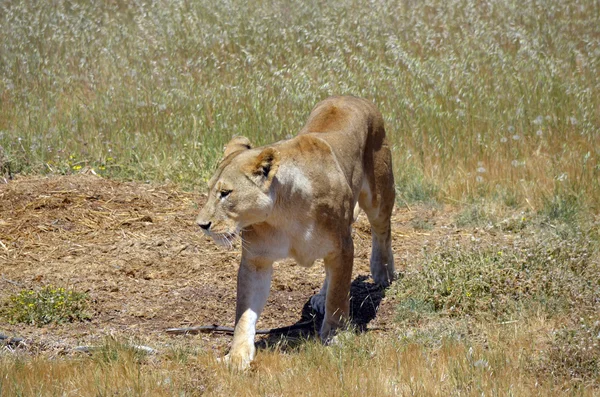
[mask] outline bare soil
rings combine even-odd
[[[37,346],[66,349],[76,345],[98,343],[99,339],[111,334],[124,336],[156,346],[168,344],[175,338],[189,338],[193,342],[199,339],[212,348],[223,349],[230,337],[221,335],[171,336],[164,332],[165,328],[213,324],[232,326],[234,321],[237,267],[240,259],[239,249],[225,251],[203,236],[194,222],[195,215],[206,198],[201,194],[182,191],[171,185],[155,185],[107,180],[93,175],[79,174],[70,176],[24,177],[0,185],[0,302],[24,288],[37,289],[50,284],[87,292],[92,302],[93,319],[89,321],[42,327],[9,324],[0,317],[0,333],[23,337]],[[423,246],[440,240],[468,238],[472,235],[453,226],[454,211],[428,207],[410,208],[395,209],[393,220],[393,246],[397,268],[401,272],[421,255]],[[259,328],[280,327],[297,323],[310,297],[320,289],[324,276],[320,262],[307,270],[288,260],[276,264],[269,301],[259,323]],[[365,215],[361,214],[354,228],[355,256],[352,296],[354,322],[361,327],[385,329],[393,325],[394,303],[369,280],[370,230]],[[415,225],[427,225],[424,230]]]

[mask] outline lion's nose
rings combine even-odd
[[[212,223],[213,222],[206,222],[208,223],[200,222],[198,224],[203,230],[207,231],[209,230]]]

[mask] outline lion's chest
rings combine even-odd
[[[315,261],[315,260],[323,258],[329,254],[332,250],[331,238],[318,230],[312,225],[306,227],[299,233],[289,236],[289,247],[287,256],[293,258],[299,265],[307,267],[311,266]]]
[[[333,245],[331,236],[318,228],[313,222],[302,224],[289,222],[285,227],[275,227],[264,224],[260,226],[255,225],[250,229],[245,231],[242,236],[244,243],[243,255],[247,255],[251,258],[261,258],[268,261],[275,261],[287,258],[293,258],[299,265],[307,267],[312,265],[315,260],[323,258],[332,252]]]

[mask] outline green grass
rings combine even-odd
[[[4,153],[0,166],[6,172],[74,172],[86,166],[111,177],[158,181],[172,180],[188,188],[202,189],[221,153],[222,145],[234,134],[246,135],[258,145],[295,135],[317,101],[334,94],[351,94],[372,99],[383,112],[392,142],[400,202],[504,196],[511,205],[531,205],[539,209],[557,189],[577,197],[582,206],[598,211],[600,200],[600,97],[597,93],[600,73],[599,2],[508,0],[490,2],[425,0],[417,2],[381,1],[366,6],[356,2],[219,2],[59,2],[7,1],[0,6],[0,141]]]
[[[465,246],[458,250],[453,244],[426,253],[424,261],[406,272],[395,286],[400,302],[399,306],[401,319],[419,318],[419,314],[438,312],[449,317],[482,316],[493,319],[504,320],[532,313],[543,314],[548,317],[570,313],[589,315],[595,313],[597,300],[600,295],[600,284],[598,280],[600,265],[594,243],[590,233],[578,229],[559,234],[554,229],[546,230],[536,228],[531,237],[533,226],[521,232],[522,238],[510,244],[486,243],[476,244],[472,247]]]
[[[88,320],[92,318],[89,312],[89,300],[87,294],[67,289],[50,285],[37,290],[22,290],[16,294],[9,297],[4,303],[4,307],[0,306],[0,318],[5,316],[11,324],[22,323],[33,325],[42,326],[52,323],[59,323]]]
[[[547,211],[546,207],[538,215],[530,212],[513,215],[500,222],[487,221],[490,234],[460,246],[449,242],[425,249],[424,259],[407,268],[388,294],[397,300],[397,320],[401,327],[401,336],[404,340],[424,346],[437,346],[444,340],[470,341],[475,346],[488,345],[489,337],[479,324],[486,324],[496,332],[506,332],[506,327],[519,327],[537,318],[541,323],[528,329],[530,350],[519,365],[523,371],[536,374],[537,379],[550,379],[556,384],[568,379],[569,386],[561,389],[564,394],[592,391],[600,382],[600,328],[598,305],[600,297],[600,255],[597,223],[574,221],[574,217]],[[511,349],[515,347],[497,345],[488,351],[493,356],[495,349]],[[463,217],[475,211],[472,206],[458,215]],[[555,204],[559,207],[565,203],[558,197]],[[476,221],[462,226],[480,226]],[[505,238],[490,238],[499,234]]]
[[[487,206],[480,199],[480,201],[463,205],[460,213],[456,216],[455,223],[458,227],[475,226],[485,227],[493,224],[495,219],[494,213],[495,211]]]

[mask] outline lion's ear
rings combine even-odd
[[[279,153],[272,148],[268,147],[263,150],[252,162],[250,165],[249,170],[254,178],[262,184],[265,188],[269,187],[277,171],[279,164]]]
[[[224,158],[235,152],[251,149],[252,146],[248,138],[241,136],[236,136],[231,139],[224,147]]]

